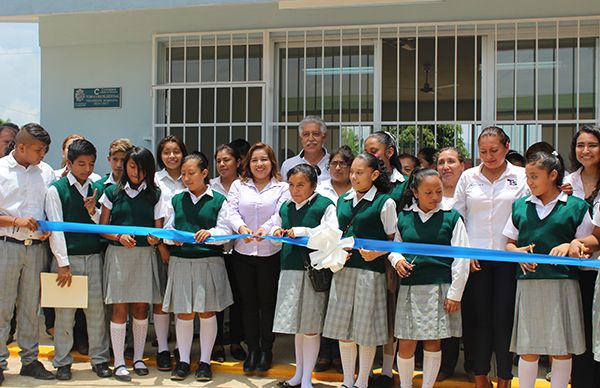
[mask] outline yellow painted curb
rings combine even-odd
[[[274,364],[270,370],[264,373],[256,373],[255,376],[279,379],[284,379],[293,376],[295,369],[294,364]],[[225,362],[221,363],[212,361],[211,365],[213,372],[227,374],[231,374],[244,375],[242,362]],[[435,386],[443,388],[472,388],[474,384],[465,379],[458,378],[454,378],[441,382],[436,382]],[[313,377],[321,381],[343,381],[343,376],[335,372],[314,372]],[[54,354],[54,346],[39,346],[39,358],[49,360],[53,358]],[[71,352],[75,362],[80,362],[85,363],[90,362],[90,356],[81,355],[77,352]],[[421,387],[422,377],[422,373],[418,372],[414,374],[415,379],[412,385],[416,388]],[[536,388],[550,388],[550,383],[545,380],[539,379],[536,382]],[[11,356],[17,357],[20,349],[16,344],[8,347]],[[156,366],[156,361],[154,357],[147,357],[144,360],[148,366]],[[519,388],[518,379],[514,378],[512,382],[512,388]],[[373,372],[377,374],[381,373],[381,369],[377,369]],[[398,383],[398,377],[395,375],[396,383]]]

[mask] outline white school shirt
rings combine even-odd
[[[492,183],[481,173],[483,165],[471,168],[465,171],[460,178],[455,191],[454,197],[455,201],[454,208],[463,216],[471,247],[501,250],[505,250],[507,239],[502,233],[508,219],[512,211],[512,203],[516,200],[529,194],[529,190],[526,181],[525,169],[507,162],[506,169],[498,179]]]
[[[218,213],[216,226],[207,230],[211,236],[222,236],[232,234],[229,226],[227,209],[228,209],[226,200]],[[171,201],[168,201],[165,206],[164,211],[164,216],[165,220],[164,229],[175,229],[175,212]],[[187,189],[183,191],[189,193],[192,202],[195,206],[204,196],[214,197],[213,189],[209,185],[204,193],[197,197]],[[210,243],[216,245],[221,245],[226,243],[228,241],[219,241],[221,242]],[[163,240],[168,244],[173,245],[173,241],[169,240]]]
[[[185,188],[181,176],[175,180],[169,175],[166,169],[163,169],[155,173],[155,182],[158,187],[161,191],[161,198],[164,194],[164,198],[169,200],[176,194],[184,190]]]
[[[31,165],[26,168],[15,161],[14,152],[0,159],[0,215],[15,217],[32,217],[37,220],[42,220],[46,219],[44,204],[46,195],[49,185],[55,181],[55,176],[52,167],[42,161],[37,165]],[[8,236],[18,240],[37,239],[41,236],[42,232],[38,231],[32,232],[26,228],[15,228],[11,226],[0,227],[0,236]]]
[[[336,205],[339,198],[339,197],[331,182],[331,179],[326,179],[328,180],[319,181],[317,185],[316,192],[330,199],[335,203]]]
[[[217,192],[225,196],[226,197],[228,196],[228,192],[225,188],[221,182],[221,177],[219,176],[214,178],[210,179],[209,184],[212,190]],[[232,182],[232,184],[237,180],[237,179]]]
[[[397,219],[396,204],[394,200],[389,197],[385,202],[380,212],[380,219],[383,225],[385,233],[388,235],[394,235],[397,230]],[[347,200],[352,199],[352,208],[356,207],[362,200],[372,202],[377,194],[377,187],[372,186],[359,201],[354,189],[351,190],[343,197]]]
[[[320,221],[320,225],[327,225],[331,228],[335,229],[339,228],[338,220],[336,211],[336,207],[334,204],[330,204],[326,209]],[[310,238],[315,234],[315,228],[305,227],[301,226],[291,227],[296,237],[306,236]],[[274,219],[274,224],[269,233],[271,236],[277,229],[281,228],[282,220],[278,211]],[[316,197],[317,193],[316,192],[307,199],[300,203],[296,203],[291,199],[288,201],[294,203],[296,210],[299,210]]]
[[[461,301],[463,292],[470,272],[470,259],[454,258],[451,267],[452,281],[447,296],[448,300]],[[465,225],[460,217],[454,227],[452,234],[450,246],[469,247],[469,241]],[[441,210],[447,211],[453,208],[443,202],[434,209],[426,213],[421,210],[415,202],[407,209],[417,213],[424,224],[435,214]],[[399,253],[393,252],[387,257],[394,268],[400,260],[405,259],[403,255]],[[403,242],[400,233],[397,229],[393,240],[397,242]]]
[[[132,199],[138,196],[147,186],[145,182],[143,182],[139,185],[137,189],[133,189],[128,182],[124,188],[124,192]],[[163,217],[163,204],[160,199],[154,206],[154,219],[157,220]],[[107,209],[112,210],[113,205],[104,192],[100,199],[99,203],[107,208]]]
[[[311,164],[304,157],[304,149],[299,154],[293,157],[286,159],[283,163],[281,167],[281,175],[283,180],[287,182],[287,172],[294,167],[301,164]],[[320,175],[318,176],[318,180],[322,181],[330,179],[330,175],[329,173],[328,166],[330,155],[327,150],[323,147],[324,157],[316,164],[320,171]]]
[[[585,200],[585,193],[583,183],[581,176],[582,171],[584,167],[580,167],[579,169],[565,176],[562,183],[569,183],[573,186],[573,191],[572,195],[580,198]],[[599,192],[593,202],[593,206],[600,202],[600,192]],[[595,205],[593,210],[595,213]]]
[[[406,180],[403,174],[399,172],[396,168],[393,168],[392,172],[390,176],[390,182],[393,183],[399,182],[401,183],[405,181]]]
[[[63,214],[62,203],[56,187],[50,186],[46,195],[45,209],[47,217],[49,221],[64,222]],[[70,266],[65,237],[63,232],[52,232],[49,238],[50,247],[57,260],[58,267]],[[73,175],[70,171],[66,176],[70,186],[74,186],[82,196],[84,198],[88,197],[88,188],[92,185],[92,181],[89,177],[82,186]],[[100,212],[96,211],[94,215],[89,218],[95,223],[99,223]]]
[[[541,220],[545,219],[552,211],[558,202],[559,201],[566,203],[568,199],[568,195],[561,192],[556,198],[544,205],[540,199],[537,196],[531,195],[525,201],[535,204],[536,213]],[[575,238],[583,238],[592,234],[594,225],[588,211],[586,213],[581,224],[576,228]],[[503,235],[510,239],[517,241],[518,239],[519,231],[512,222],[512,212],[503,230]]]
[[[57,180],[61,179],[63,176],[66,166],[60,169],[54,170],[55,178]],[[92,172],[89,178],[92,182],[95,182],[101,179],[102,178],[100,175],[93,172]]]

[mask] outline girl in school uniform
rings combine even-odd
[[[320,335],[322,331],[328,293],[315,291],[305,269],[305,265],[309,252],[307,248],[284,244],[281,253],[281,266],[273,330],[275,332],[295,335],[296,373],[291,379],[278,383],[282,387],[293,387],[312,388],[312,374],[319,351]],[[286,235],[290,237],[312,236],[317,226],[325,224],[337,230],[338,226],[335,206],[331,200],[315,192],[318,178],[315,168],[308,164],[300,164],[289,170],[287,175],[291,199],[282,205],[272,231],[273,235],[279,237]]]
[[[184,159],[187,155],[187,151],[184,143],[176,136],[170,135],[165,137],[158,143],[156,156],[158,156],[157,164],[160,169],[155,175],[155,182],[157,186],[161,191],[161,201],[163,204],[168,203],[175,194],[182,191],[184,187],[181,175],[182,165]],[[156,359],[157,369],[161,371],[169,371],[172,369],[171,358],[171,354],[168,345],[168,340],[170,324],[170,315],[162,311],[162,304],[155,304],[153,307],[153,320],[158,349]],[[163,244],[158,244],[158,259],[159,281],[161,296],[164,296],[167,280],[169,256],[168,248]]]
[[[399,159],[395,140],[389,133],[382,131],[377,131],[368,136],[364,143],[365,152],[369,153],[383,161],[391,183],[391,188],[389,194],[396,203],[396,210],[401,211],[401,204],[407,184],[408,179],[401,174],[402,168]],[[374,383],[381,388],[393,386],[393,374],[392,369],[396,352],[396,343],[393,332],[396,301],[397,281],[396,273],[390,264],[386,261],[386,280],[387,292],[386,297],[389,335],[388,341],[383,348],[383,357],[381,374],[375,378]]]
[[[469,275],[469,260],[457,258],[446,258],[418,255],[403,255],[391,252],[389,259],[401,278],[397,300],[394,336],[399,339],[399,351],[397,362],[402,388],[411,388],[414,369],[414,355],[418,340],[423,342],[423,380],[422,387],[433,387],[441,364],[441,339],[461,336],[462,325],[460,311],[460,303],[463,291]],[[417,168],[412,173],[405,199],[410,205],[399,213],[395,240],[399,241],[441,245],[468,246],[466,229],[459,213],[443,202],[443,194],[442,181],[438,172],[432,169]]]
[[[201,352],[199,364],[195,376],[197,381],[210,381],[212,377],[210,359],[217,332],[216,312],[221,311],[233,303],[231,291],[223,257],[223,250],[221,246],[200,244],[211,236],[230,234],[227,222],[226,197],[212,189],[208,183],[208,160],[202,153],[194,152],[185,158],[182,167],[182,178],[187,189],[177,194],[165,206],[165,228],[194,232],[197,244],[187,244],[177,243],[170,248],[169,273],[162,310],[177,314],[176,331],[180,359],[170,378],[179,381],[183,380],[190,374],[190,354],[193,338],[193,318],[197,314],[200,320],[200,338]]]
[[[591,205],[594,216],[598,209],[597,205],[600,201],[600,127],[585,125],[573,136],[570,155],[571,164],[573,172],[565,177],[564,183],[570,185],[574,196],[584,199]],[[586,351],[582,354],[573,356],[572,378],[571,382],[572,388],[582,388],[600,385],[600,363],[594,360],[592,349],[593,326],[592,322],[593,306],[595,285],[597,281],[597,271],[584,267],[580,267],[579,274],[579,282],[582,300],[586,343]],[[598,258],[598,252],[592,256]]]
[[[129,309],[133,316],[134,358],[134,372],[142,377],[150,372],[142,359],[148,326],[148,304],[160,304],[161,298],[159,287],[157,261],[153,245],[159,244],[159,239],[151,236],[145,237],[122,234],[104,234],[101,236],[110,241],[106,252],[104,274],[105,283],[104,287],[105,303],[112,304],[113,311],[110,326],[110,331],[114,360],[114,377],[122,381],[130,381],[131,377],[125,365],[124,352],[126,325]],[[135,147],[128,152],[124,162],[125,171],[118,185],[109,186],[100,199],[102,206],[100,223],[105,224],[131,226],[162,227],[162,219],[160,201],[160,190],[156,187],[154,179],[155,169],[154,157],[150,151],[141,147]]]
[[[385,344],[389,340],[387,319],[385,262],[387,254],[382,252],[360,249],[351,252],[344,268],[334,274],[328,304],[324,327],[323,336],[340,340],[340,349],[344,378],[343,388],[366,388],[377,346]],[[345,237],[352,237],[382,240],[392,240],[395,232],[397,219],[395,202],[387,193],[390,189],[390,182],[383,162],[369,153],[356,156],[352,164],[350,174],[353,190],[339,199],[337,206],[337,212],[340,229]],[[356,380],[354,375],[357,352],[357,345],[359,345],[359,373]]]
[[[230,351],[233,358],[240,361],[244,361],[246,357],[246,353],[241,344],[243,337],[242,312],[239,291],[236,286],[235,274],[233,270],[232,256],[231,252],[233,244],[231,242],[224,245],[224,257],[233,296],[234,302],[229,308],[229,337]],[[210,180],[211,189],[227,197],[232,184],[239,178],[239,173],[242,159],[237,149],[233,148],[230,144],[225,144],[218,146],[215,155],[215,162],[218,176]],[[224,362],[226,358],[224,347],[223,328],[224,312],[217,312],[218,330],[216,341],[212,353],[211,359],[220,362]]]
[[[537,375],[539,354],[549,355],[553,358],[551,383],[553,387],[568,387],[571,373],[571,359],[573,354],[582,354],[585,350],[585,344],[581,298],[578,281],[578,268],[570,266],[528,263],[524,262],[519,265],[516,276],[517,281],[515,313],[510,350],[519,354],[519,386],[526,388],[534,388]],[[513,202],[512,212],[502,233],[508,238],[506,249],[515,252],[528,252],[564,256],[573,238],[582,238],[592,233],[593,225],[588,211],[590,207],[584,200],[561,192],[564,170],[556,155],[538,152],[528,156],[526,166],[527,182],[532,195]]]
[[[515,276],[515,265],[511,263],[472,260],[470,274],[462,301],[463,317],[463,336],[466,358],[473,361],[476,388],[489,388],[490,384],[488,377],[492,355],[496,356],[498,383],[499,388],[510,388],[512,377],[512,355],[509,350],[513,319],[516,283]],[[510,148],[509,136],[499,127],[486,127],[480,134],[478,140],[479,155],[482,162],[479,166],[466,170],[459,179],[454,195],[455,201],[454,207],[463,216],[469,239],[469,243],[471,247],[503,250],[506,245],[506,238],[502,234],[503,227],[511,212],[512,203],[528,193],[524,168],[514,166],[504,159]]]
[[[336,204],[339,198],[350,191],[352,187],[350,180],[350,167],[354,159],[354,155],[351,149],[346,144],[331,153],[327,168],[329,172],[330,179],[319,181],[316,190],[320,194],[330,199]],[[331,367],[342,374],[342,369],[338,341],[321,336],[319,355],[315,368],[315,372],[321,372],[327,370]]]

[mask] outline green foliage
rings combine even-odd
[[[445,147],[455,146],[455,135],[456,137],[456,148],[467,158],[471,157],[462,136],[463,128],[459,125],[437,125],[437,144],[433,126],[419,126],[416,134],[417,138],[417,150],[415,150],[415,126],[409,126],[401,127],[399,131],[396,127],[390,128],[390,132],[396,136],[398,144],[399,153],[405,153],[416,154],[419,149],[426,147],[432,147],[439,150]]]

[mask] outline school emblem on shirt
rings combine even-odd
[[[509,189],[517,189],[518,187],[517,179],[512,177],[507,177],[506,180],[506,188]]]

